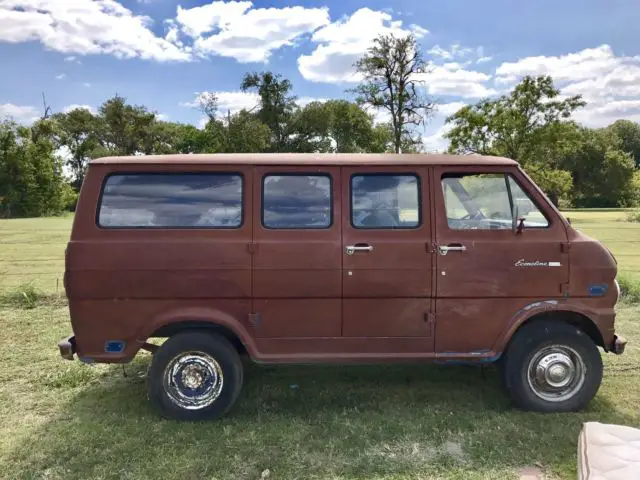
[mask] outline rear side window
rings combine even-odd
[[[243,180],[241,174],[229,173],[164,173],[160,174],[118,174],[110,175],[104,184],[97,221],[99,226],[107,228],[239,228],[242,223]]]
[[[549,226],[548,220],[533,201],[510,175],[500,174],[453,174],[442,177],[442,183],[448,226],[455,230],[498,230],[511,229],[514,223],[514,214],[519,218],[524,218],[524,227],[529,228],[545,228]]]
[[[263,204],[262,219],[264,227],[272,229],[325,229],[330,227],[332,223],[332,195],[331,178],[327,175],[285,174],[279,175],[266,175],[263,179]]]
[[[413,228],[419,227],[421,215],[420,208],[420,195],[418,177],[414,175],[372,174],[354,175],[351,179],[351,206],[352,224],[355,228],[368,229],[384,229]]]

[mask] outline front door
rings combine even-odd
[[[258,167],[254,168],[253,263],[253,299],[252,334],[259,339],[282,339],[282,341],[258,342],[264,353],[298,351],[302,344],[294,339],[328,337],[333,338],[341,336],[341,306],[342,272],[340,174],[340,167]]]
[[[436,258],[436,353],[451,352],[479,354],[489,351],[510,318],[519,310],[539,301],[557,302],[562,298],[569,274],[567,235],[564,226],[536,189],[527,188],[528,181],[516,167],[505,173],[504,167],[443,167],[434,168],[433,190],[435,194]],[[521,229],[514,229],[513,215],[525,219]]]
[[[368,338],[361,344],[371,353],[433,352],[433,332],[431,296],[432,279],[431,222],[428,173],[428,167],[413,168],[388,166],[380,167],[369,166],[356,168],[342,167],[343,311],[342,337]]]

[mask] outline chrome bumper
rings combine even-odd
[[[625,349],[627,342],[627,341],[624,337],[616,335],[614,335],[614,340],[610,350],[614,353],[618,355],[623,353]]]
[[[60,353],[61,357],[67,360],[73,360],[76,349],[75,336],[70,336],[58,342],[58,346]]]

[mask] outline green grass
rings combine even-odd
[[[549,478],[575,479],[577,438],[583,421],[599,421],[640,427],[640,305],[624,304],[619,308],[617,330],[630,340],[624,356],[605,355],[605,376],[600,392],[584,413],[544,415],[516,411],[501,390],[495,369],[435,366],[263,367],[247,364],[243,392],[231,414],[219,421],[189,424],[160,420],[146,401],[144,377],[151,356],[141,353],[133,363],[124,367],[104,365],[89,366],[60,359],[55,344],[70,332],[68,310],[54,293],[62,289],[63,254],[71,219],[0,220],[0,293],[5,300],[30,286],[37,294],[34,308],[25,310],[24,305],[0,302],[0,345],[4,346],[0,361],[0,478],[38,479],[83,478],[273,479],[490,479],[517,478],[519,469],[537,464]],[[620,269],[635,283],[640,270],[640,239],[640,225],[624,223],[624,212],[571,212],[573,224],[590,235],[603,239],[618,257]]]

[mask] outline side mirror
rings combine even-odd
[[[525,218],[524,217],[520,217],[518,220],[518,225],[516,228],[516,234],[521,234],[525,227],[524,222],[525,222]]]

